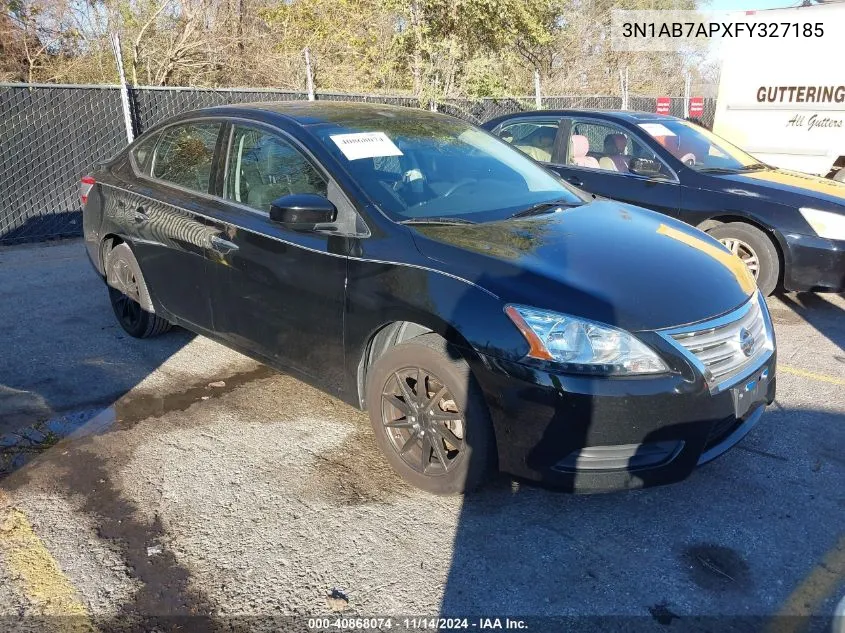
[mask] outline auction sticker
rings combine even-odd
[[[392,156],[401,156],[402,152],[384,132],[366,132],[364,133],[356,133],[332,135],[330,137],[348,160],[355,160],[363,158],[368,158]]]
[[[676,136],[676,134],[663,125],[659,123],[643,123],[638,125],[652,136]]]

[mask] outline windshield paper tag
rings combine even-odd
[[[355,160],[363,158],[368,158],[392,156],[401,156],[402,152],[384,132],[366,132],[364,133],[357,133],[333,135],[330,137],[348,160]]]
[[[672,136],[676,136],[676,134],[662,124],[658,123],[643,123],[638,125],[653,137],[666,136],[664,137]]]

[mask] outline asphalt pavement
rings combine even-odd
[[[788,295],[769,299],[779,345],[778,397],[757,427],[733,450],[677,485],[632,492],[579,497],[502,478],[469,497],[433,497],[406,485],[391,472],[375,446],[366,416],[329,396],[202,337],[177,329],[157,339],[138,341],[124,334],[113,318],[105,290],[85,258],[80,240],[0,250],[0,623],[34,631],[45,623],[82,630],[141,627],[148,616],[205,616],[203,628],[250,627],[266,616],[390,616],[397,624],[407,616],[468,616],[478,629],[484,617],[526,619],[532,630],[576,630],[578,626],[640,630],[717,630],[826,631],[845,592],[845,297],[832,295]],[[289,619],[291,630],[315,630],[306,619]]]

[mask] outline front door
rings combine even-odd
[[[347,258],[344,238],[326,233],[294,231],[270,220],[268,211],[272,202],[281,196],[292,193],[316,193],[327,197],[330,181],[293,143],[274,130],[258,126],[235,124],[230,127],[228,155],[220,188],[222,195],[214,213],[223,232],[215,241],[211,265],[213,269],[212,305],[215,331],[222,337],[265,358],[273,364],[288,367],[331,389],[338,390],[343,383],[343,322]]]
[[[612,123],[586,118],[574,118],[564,122],[560,129],[569,131],[561,144],[561,151],[550,168],[558,172],[570,183],[590,193],[640,206],[673,216],[678,216],[680,204],[680,189],[677,178],[670,168],[662,162],[649,147],[628,130]],[[631,160],[638,157],[651,159],[662,167],[661,177],[648,177],[632,173],[629,168]]]

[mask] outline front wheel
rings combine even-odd
[[[487,406],[465,360],[439,336],[430,334],[418,337],[389,350],[377,360],[368,375],[366,401],[376,440],[389,463],[401,477],[416,487],[435,494],[454,494],[471,491],[481,485],[489,477],[495,462],[495,443]]]
[[[708,231],[710,235],[719,241],[744,262],[754,277],[758,287],[764,296],[770,295],[776,289],[779,278],[781,261],[777,250],[767,235],[759,229],[751,225],[741,222],[732,222],[719,225]]]

